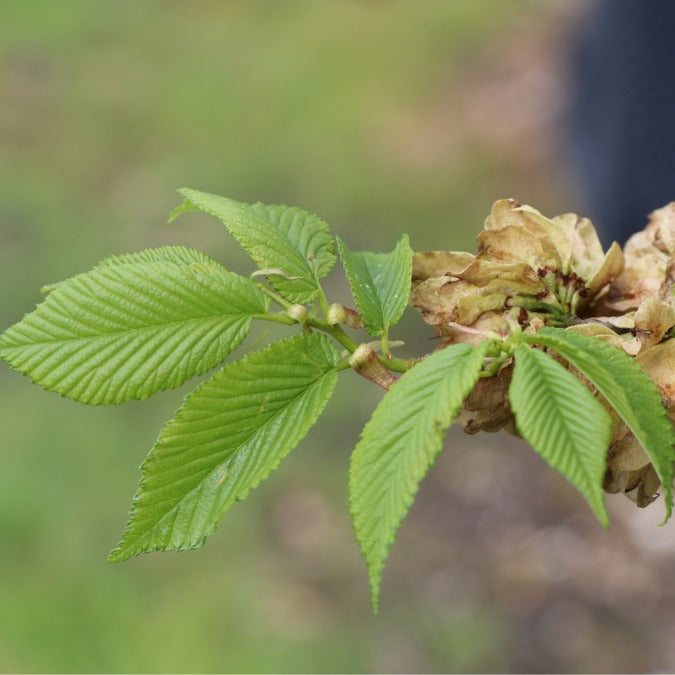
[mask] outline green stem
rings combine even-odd
[[[488,378],[494,376],[498,372],[501,367],[510,356],[510,354],[503,352],[500,356],[495,358],[490,364],[487,368],[480,373],[480,378]]]
[[[328,318],[329,309],[329,305],[325,294],[322,287],[317,280],[318,291],[317,298],[318,302],[323,314],[326,319]]]
[[[329,334],[346,349],[352,354],[358,346],[340,326],[333,326],[322,320],[311,316],[301,325],[310,326]],[[302,323],[285,312],[279,312],[277,313],[270,313],[256,314],[252,315],[253,319],[276,322],[286,325],[294,325]],[[289,304],[289,308],[293,306]]]
[[[281,323],[287,325],[294,325],[298,323],[296,320],[289,316],[284,312],[280,312],[278,313],[272,313],[256,314],[252,315],[253,319],[276,322]]]
[[[256,282],[256,285],[271,299],[276,303],[286,309],[290,309],[292,304],[268,286],[264,284]]]
[[[380,355],[379,359],[381,363],[394,372],[404,373],[422,360],[421,358],[403,359],[392,357],[388,357]]]
[[[311,327],[329,334],[351,354],[355,352],[359,345],[347,334],[341,326],[337,325],[331,325],[324,321],[315,317],[309,316],[304,325]],[[384,355],[378,355],[379,361],[391,371],[395,372],[404,373],[418,363],[422,359],[418,358],[408,359],[402,359]],[[280,323],[286,325],[295,325],[300,323],[285,312],[278,313],[272,313],[256,314],[251,317],[255,319]],[[350,367],[348,365],[343,368]]]
[[[324,321],[323,321],[314,317],[309,317],[307,323],[311,326],[317,329],[325,332],[332,336],[337,341],[352,354],[359,345],[338,325],[333,326]]]
[[[389,342],[389,327],[385,325],[384,331],[381,337],[381,351],[384,356],[391,359],[391,352]]]
[[[508,351],[507,346],[502,341],[496,342],[486,350],[486,356],[495,357],[499,357],[505,350]],[[522,333],[519,326],[516,324],[512,328],[513,331],[519,331],[516,333],[512,334],[509,340],[511,342],[517,343],[520,342],[520,337]]]

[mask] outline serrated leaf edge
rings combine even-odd
[[[200,548],[217,527],[218,522],[235,501],[241,500],[271,474],[283,460],[305,436],[321,414],[331,397],[337,380],[337,372],[336,367],[339,361],[339,353],[325,336],[315,334],[332,353],[335,362],[332,368],[328,369],[281,410],[276,414],[262,427],[257,428],[246,440],[247,441],[274,421],[281,412],[289,407],[317,383],[332,374],[334,379],[330,392],[319,406],[315,420],[306,426],[299,435],[295,445],[289,448],[265,474],[258,477],[256,481],[248,486],[247,491],[242,495],[237,495],[225,506],[214,520],[213,525],[198,539],[185,546],[158,548],[147,545],[133,548],[127,541],[132,529],[134,518],[138,511],[136,507],[147,485],[146,480],[146,470],[152,461],[154,451],[160,444],[163,438],[181,421],[179,417],[186,404],[205,387],[211,385],[211,379],[227,368],[244,364],[251,359],[274,350],[276,345],[308,337],[303,335],[295,335],[273,343],[255,352],[251,352],[234,362],[225,365],[191,392],[186,395],[182,404],[171,419],[165,424],[150,452],[141,465],[141,479],[134,495],[127,525],[120,540],[108,557],[108,562],[122,562],[141,554],[159,550],[166,551],[182,551]],[[203,482],[221,467],[220,463],[204,478]],[[136,542],[145,538],[151,533],[152,529],[144,533]],[[176,504],[172,509],[163,515],[162,519],[180,505]],[[153,527],[157,526],[161,519]],[[199,485],[192,490],[198,489]]]
[[[667,412],[662,402],[662,396],[657,386],[639,364],[621,349],[596,338],[584,336],[578,333],[571,333],[562,329],[547,327],[532,335],[524,336],[526,342],[543,346],[553,350],[579,370],[599,391],[640,442],[650,458],[663,486],[666,515],[662,525],[670,519],[673,509],[673,470],[671,461],[670,470],[665,473],[661,470],[660,463],[654,464],[654,451],[645,445],[642,438],[645,429],[635,428],[614,405],[598,383],[570,354],[550,343],[546,338],[550,335],[555,340],[561,337],[564,344],[569,348],[571,352],[579,350],[583,354],[588,352],[592,354],[594,350],[587,350],[573,341],[584,342],[594,341],[600,351],[607,349],[613,349],[618,357],[627,359],[626,363],[630,362],[644,377],[644,385],[651,389],[652,393],[659,402],[658,409],[663,412],[660,416],[665,423],[663,431],[669,434],[671,441],[670,455],[672,459],[675,446],[675,430],[668,417]],[[611,376],[617,386],[616,392],[620,392],[628,408],[634,410],[630,404],[624,390],[616,380],[610,370],[605,369]]]

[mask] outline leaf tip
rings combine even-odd
[[[586,494],[584,491],[580,490],[579,486],[576,486],[586,499],[600,525],[605,532],[609,531],[610,522],[603,494],[601,488],[598,495]]]
[[[408,234],[407,233],[403,233],[398,243],[401,247],[405,248],[410,249],[411,254],[413,253],[412,249],[410,247],[410,239]]]
[[[134,545],[133,537],[130,529],[131,521],[125,529],[121,537],[116,545],[109,553],[106,560],[107,563],[120,563],[137,556],[141,553],[150,551],[148,549],[144,549]],[[136,497],[133,498],[135,502]]]
[[[662,527],[667,524],[670,519],[672,515],[673,507],[673,500],[672,491],[668,491],[664,496],[664,499],[666,508],[666,512],[665,516],[663,520],[658,526]]]
[[[129,554],[124,550],[121,545],[116,546],[109,554],[106,561],[109,563],[117,563],[122,562],[128,559],[133,556]]]
[[[382,577],[385,567],[389,549],[395,537],[396,536],[392,536],[390,541],[386,544],[384,550],[379,552],[373,551],[366,553],[363,548],[368,574],[372,610],[376,616],[379,612],[379,601],[382,582]]]
[[[195,210],[194,204],[186,197],[183,202],[174,208],[170,213],[167,220],[167,224],[170,224],[183,213],[189,211]]]
[[[376,572],[374,576],[371,574],[370,584],[371,588],[371,605],[374,616],[379,614],[379,597],[381,581],[380,574]]]
[[[171,224],[174,220],[184,212],[198,210],[198,208],[192,200],[193,195],[197,193],[197,191],[190,188],[183,187],[176,190],[178,194],[183,197],[183,201],[171,211],[168,217],[167,224]]]

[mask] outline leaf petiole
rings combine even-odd
[[[379,358],[381,362],[390,370],[395,372],[404,373],[425,359],[421,358],[403,359],[392,357],[386,357],[382,355]]]
[[[329,304],[327,300],[326,296],[320,284],[317,279],[317,289],[318,287],[317,298],[318,302],[324,317],[326,319],[328,318],[329,310]]]
[[[266,313],[256,314],[252,315],[252,318],[258,320],[270,321],[287,325],[293,325],[299,323],[285,312],[279,312],[277,313]]]
[[[391,356],[391,351],[389,341],[389,327],[387,324],[384,328],[381,338],[381,350],[383,355],[389,359]]]
[[[304,324],[326,333],[332,337],[346,349],[349,354],[353,354],[359,346],[344,330],[340,325],[332,325],[322,320],[315,317],[308,316]],[[378,356],[380,362],[390,370],[396,372],[403,373],[409,370],[415,365],[422,360],[418,358],[408,359],[402,359],[382,354]],[[273,313],[261,313],[252,315],[252,319],[275,322],[286,325],[293,325],[302,323],[285,312],[279,312]]]
[[[325,332],[332,336],[337,341],[346,349],[352,354],[357,349],[358,345],[339,325],[332,326],[325,321],[312,317],[308,317],[307,323],[314,328]]]
[[[506,352],[502,352],[501,354],[493,359],[487,367],[482,370],[479,376],[481,378],[488,378],[494,376],[499,370],[506,361],[512,356],[511,353]]]
[[[272,300],[279,305],[286,309],[290,309],[292,307],[292,303],[283,298],[282,296],[272,289],[267,285],[259,282],[255,282],[256,286]]]

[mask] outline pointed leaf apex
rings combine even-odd
[[[186,199],[180,204],[173,209],[170,213],[167,220],[167,224],[170,224],[184,212],[192,211],[196,210],[189,200]]]
[[[317,216],[295,207],[279,205],[251,204],[240,202],[221,196],[182,187],[178,192],[196,209],[217,218],[260,268],[280,270],[282,274],[271,276],[270,281],[277,291],[292,303],[306,304],[313,301],[319,291],[318,280],[327,275],[335,264],[334,242],[327,224]],[[174,211],[175,215],[185,210],[185,204]]]

